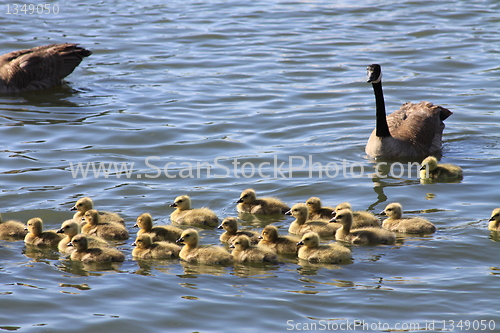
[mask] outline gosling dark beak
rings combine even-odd
[[[492,216],[488,221],[490,222],[495,220],[494,216],[493,218]]]
[[[299,246],[304,245],[303,241],[299,241],[296,245]]]
[[[238,203],[243,203],[243,199],[241,198],[240,198],[235,202]]]
[[[290,209],[289,211],[285,212],[285,215],[292,215],[292,213]]]
[[[425,170],[426,169],[426,165],[425,164],[421,166],[419,170]]]
[[[72,242],[69,242],[67,245],[67,246],[72,247],[74,246]]]
[[[337,222],[336,217],[334,217],[328,221],[330,222],[331,223]]]
[[[177,207],[177,204],[175,203],[173,203],[169,206],[172,207]]]
[[[183,243],[184,241],[183,237],[182,237],[178,239],[177,238],[176,243]]]
[[[256,238],[260,239],[263,239],[263,236],[259,236]]]
[[[134,228],[138,228],[139,226],[137,223],[133,225]]]
[[[383,216],[387,215],[385,211],[385,210],[379,213],[381,214],[379,215],[383,215]]]
[[[78,209],[76,208],[78,207],[74,206],[70,208],[70,211],[75,211]]]
[[[234,244],[232,244],[228,247],[231,248],[235,248]]]
[[[26,227],[23,229],[26,231],[28,231],[28,228]]]
[[[223,229],[223,228],[222,224],[217,227],[219,229]]]
[[[130,245],[134,246],[137,246],[137,244],[135,242]]]
[[[56,233],[64,233],[64,229],[62,228],[58,230],[57,229]]]
[[[333,216],[331,217],[335,217],[336,215],[336,211],[332,211],[331,215]]]

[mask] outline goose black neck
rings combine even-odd
[[[376,105],[376,137],[389,137],[391,136],[387,122],[386,118],[386,114],[385,105],[382,87],[382,82],[380,81],[376,83],[372,83],[373,88],[375,97]]]

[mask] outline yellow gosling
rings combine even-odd
[[[298,258],[313,262],[328,263],[347,263],[351,261],[351,250],[339,244],[335,243],[320,245],[320,238],[318,234],[314,232],[310,232],[303,235],[300,242],[296,244],[300,247],[298,251]]]
[[[330,207],[323,207],[320,198],[316,197],[310,197],[306,202],[306,204],[309,210],[309,219],[314,220],[327,220],[329,221],[332,217],[332,213],[334,212],[334,208]]]
[[[25,225],[21,221],[10,220],[3,222],[0,213],[0,239],[19,240],[23,240],[28,232]]]
[[[28,220],[27,225],[28,234],[25,236],[24,241],[27,244],[38,246],[44,246],[57,247],[59,242],[63,237],[55,232],[51,230],[47,231],[43,231],[43,222],[41,218],[37,217]]]
[[[423,181],[429,179],[438,181],[457,180],[461,180],[463,177],[463,170],[458,166],[451,164],[438,164],[437,158],[433,156],[428,156],[422,161],[420,171],[420,177]]]
[[[336,221],[342,224],[342,228],[338,229],[335,236],[336,240],[356,244],[366,245],[387,244],[394,244],[396,239],[395,233],[381,228],[366,228],[351,230],[353,215],[351,210],[345,209],[338,212],[335,217]]]
[[[173,204],[169,206],[177,209],[171,213],[170,218],[173,223],[184,225],[194,225],[211,227],[211,228],[215,227],[219,224],[219,220],[216,214],[211,210],[207,208],[201,208],[191,209],[191,198],[187,195],[181,195],[176,198]]]
[[[250,239],[245,235],[239,235],[233,242],[230,247],[233,248],[232,255],[235,262],[242,263],[260,262],[277,263],[278,261],[276,253],[272,250],[268,248],[263,247],[253,246],[250,243]]]
[[[296,237],[290,236],[280,236],[276,227],[272,225],[268,225],[263,229],[259,238],[260,240],[258,244],[260,246],[269,248],[279,254],[292,254],[297,253],[298,249],[297,242],[301,240]]]
[[[157,242],[153,242],[152,238],[149,234],[145,233],[138,236],[132,246],[136,246],[135,247],[132,252],[132,256],[143,259],[157,259],[178,258],[181,247],[176,244],[171,243],[163,241]]]
[[[56,231],[59,234],[64,234],[65,236],[58,244],[58,249],[61,253],[66,254],[70,254],[76,249],[73,247],[68,245],[77,234],[81,233],[81,225],[72,219],[70,219],[63,222],[60,229]],[[92,248],[97,247],[110,247],[109,243],[105,240],[99,237],[95,236],[87,236],[88,242],[88,246]]]
[[[86,224],[82,228],[82,233],[92,236],[97,236],[103,238],[107,240],[125,240],[129,238],[129,234],[127,229],[122,224],[116,223],[109,223],[101,222],[100,218],[101,216],[97,210],[92,209],[85,213],[84,217]]]
[[[181,235],[183,230],[177,227],[169,225],[153,226],[153,221],[152,216],[148,213],[143,213],[138,217],[134,226],[141,229],[137,232],[138,237],[143,234],[149,234],[154,242],[159,241],[164,241],[174,243]]]
[[[375,215],[370,212],[366,211],[353,211],[353,223],[352,228],[354,229],[366,227],[381,227],[380,221]],[[349,202],[345,202],[337,205],[335,209],[335,213],[331,216],[334,218],[336,213],[337,212],[344,209],[348,209],[352,211],[352,207]]]
[[[293,206],[286,214],[292,216],[297,219],[293,222],[292,222],[288,230],[291,234],[302,235],[308,232],[313,231],[317,233],[322,237],[334,237],[336,231],[341,225],[337,223],[330,223],[323,221],[316,221],[308,220],[309,215],[307,206],[302,203],[298,203]]]
[[[94,207],[92,199],[88,197],[85,197],[78,200],[75,204],[70,210],[73,211],[77,211],[73,217],[74,220],[80,223],[83,221],[85,213],[89,210],[94,209]],[[117,214],[112,212],[104,211],[99,211],[101,221],[104,223],[119,223],[124,225],[125,223],[124,219]]]
[[[73,260],[78,260],[84,262],[123,262],[125,258],[124,254],[118,250],[114,248],[109,247],[105,248],[89,248],[87,236],[83,234],[77,234],[69,244],[75,248],[70,257]]]
[[[240,213],[246,213],[257,214],[270,215],[283,214],[290,209],[287,205],[277,198],[269,197],[257,198],[256,193],[253,189],[247,189],[242,192],[238,201],[237,210]]]
[[[493,210],[490,218],[489,221],[488,229],[494,231],[500,231],[500,208],[497,208]]]
[[[436,226],[427,220],[422,218],[414,217],[416,218],[402,218],[402,208],[401,204],[397,203],[391,203],[386,206],[384,210],[381,214],[388,216],[388,218],[383,221],[382,227],[388,230],[396,232],[412,234],[434,233],[436,230]]]
[[[252,244],[257,244],[259,235],[255,231],[243,230],[238,231],[238,220],[234,217],[226,217],[221,223],[218,227],[218,229],[222,229],[226,231],[220,235],[220,241],[224,243],[231,243],[240,235],[244,235],[248,236]]]
[[[177,241],[177,243],[183,243],[184,245],[179,253],[179,257],[184,260],[190,262],[195,262],[203,264],[220,264],[227,265],[233,262],[232,255],[227,250],[219,246],[198,246],[199,238],[199,233],[194,229],[185,229],[181,236]]]

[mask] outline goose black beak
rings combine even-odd
[[[241,198],[240,198],[235,202],[238,203],[243,203],[243,199]]]
[[[299,241],[296,245],[299,246],[304,245],[303,241]]]
[[[74,206],[70,208],[70,211],[75,211],[78,209],[76,208],[78,207]]]
[[[183,243],[184,241],[183,237],[182,237],[178,239],[177,238],[176,243]]]
[[[64,233],[64,229],[62,228],[58,230],[57,229],[56,233]]]
[[[291,210],[288,211],[283,214],[288,215],[292,215],[292,214]]]
[[[177,204],[175,203],[173,203],[169,206],[172,207],[177,207]]]

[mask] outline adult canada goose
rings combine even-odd
[[[28,220],[27,225],[27,230],[30,232],[25,236],[24,241],[25,243],[37,246],[44,246],[57,247],[59,242],[64,236],[57,234],[54,230],[43,231],[43,222],[41,218],[37,217]]]
[[[231,244],[235,238],[241,235],[245,235],[249,237],[251,244],[257,244],[259,235],[256,232],[248,230],[238,230],[238,220],[234,217],[226,217],[221,223],[218,227],[218,229],[223,229],[226,231],[220,235],[220,241],[222,242]]]
[[[175,242],[184,244],[179,254],[179,257],[184,260],[190,262],[195,262],[203,264],[222,264],[226,265],[231,263],[233,260],[232,255],[225,249],[219,246],[198,246],[199,238],[198,230],[192,229],[187,229],[183,231],[181,237]]]
[[[88,248],[88,241],[87,237],[83,234],[77,234],[68,245],[74,247],[75,249],[71,254],[70,258],[73,260],[79,260],[83,262],[123,262],[125,258],[124,254],[118,250],[114,248],[109,247],[99,248]]]
[[[268,215],[283,214],[289,210],[289,206],[284,203],[280,200],[276,198],[271,197],[267,197],[257,198],[256,193],[253,189],[247,189],[242,192],[238,201],[237,210],[240,213],[244,213],[259,214]]]
[[[107,240],[125,240],[129,238],[129,234],[127,229],[123,225],[118,223],[102,222],[99,212],[95,209],[91,209],[85,213],[84,217],[86,224],[82,228],[82,233],[88,235],[101,237]]]
[[[149,234],[152,238],[153,241],[165,241],[174,243],[181,235],[183,230],[174,226],[169,225],[153,226],[152,216],[148,213],[143,213],[138,217],[134,226],[141,229],[137,232],[138,237],[143,234]]]
[[[408,102],[402,105],[400,109],[386,116],[385,104],[383,95],[382,84],[382,73],[380,65],[376,64],[367,66],[368,76],[367,82],[372,83],[374,91],[376,103],[376,127],[371,134],[366,146],[365,151],[368,155],[374,158],[385,158],[416,157],[428,155],[441,149],[442,141],[442,133],[445,126],[443,121],[453,113],[449,110],[425,101],[416,104]]]
[[[21,221],[10,220],[3,222],[0,213],[0,239],[17,240],[23,240],[28,232],[25,225]]]
[[[329,220],[332,218],[332,214],[334,210],[334,208],[330,207],[323,207],[320,198],[316,197],[310,197],[306,202],[307,207],[308,205],[309,213],[309,219],[314,220]]]
[[[84,58],[90,56],[92,52],[72,43],[65,43],[63,44],[53,44],[15,51],[0,56],[0,93],[10,93],[30,91],[50,88],[62,84],[62,79],[71,74]]]
[[[451,164],[438,164],[437,158],[433,156],[428,156],[422,161],[420,171],[420,178],[423,180],[454,180],[461,180],[463,177],[463,173],[462,169],[458,166]]]
[[[163,241],[158,242],[154,242],[149,234],[145,233],[138,236],[132,246],[136,246],[135,247],[132,252],[132,256],[143,259],[155,259],[174,258],[178,258],[181,247],[176,244]]]
[[[266,247],[252,246],[250,243],[250,239],[245,235],[240,235],[235,238],[230,247],[235,250],[232,251],[232,255],[235,262],[244,263],[259,262],[278,263],[276,252]]]
[[[298,249],[296,243],[300,240],[296,237],[292,236],[280,236],[276,227],[272,225],[267,225],[262,231],[259,237],[260,241],[259,241],[258,245],[270,248],[279,254],[292,254],[297,253]]]
[[[308,260],[313,262],[330,263],[347,263],[351,261],[351,250],[337,243],[333,243],[320,245],[320,238],[318,234],[314,232],[310,232],[303,235],[301,241],[297,243],[297,246],[301,246],[298,251],[298,257],[301,259]]]
[[[197,208],[195,209],[191,208],[191,198],[187,195],[181,195],[176,198],[173,204],[169,206],[177,209],[171,213],[170,218],[173,223],[185,225],[192,225],[212,227],[212,228],[218,226],[219,220],[217,216],[213,211],[208,208]]]
[[[81,233],[81,225],[72,219],[70,219],[63,222],[60,229],[56,231],[58,234],[62,234],[66,235],[58,244],[58,250],[62,253],[66,254],[70,254],[76,249],[73,247],[68,245],[77,234]],[[110,246],[108,242],[102,238],[95,236],[87,236],[88,240],[88,246],[92,248],[97,247],[108,247]]]
[[[352,228],[354,229],[366,227],[381,227],[379,219],[375,215],[370,212],[366,211],[353,211],[353,221]],[[348,209],[352,211],[352,206],[347,202],[338,204],[335,208],[335,212],[331,214],[333,215],[330,221],[335,221],[335,216],[337,212],[344,209]]]
[[[385,229],[371,227],[351,230],[353,218],[352,210],[347,209],[336,212],[335,220],[343,225],[341,228],[337,230],[335,237],[337,241],[342,241],[357,244],[365,245],[388,244],[394,244],[396,239],[396,235],[395,233]]]
[[[492,231],[500,231],[500,208],[497,208],[493,210],[490,218],[489,221],[488,229]]]
[[[425,219],[417,217],[413,218],[402,218],[402,205],[398,203],[391,203],[386,206],[384,211],[380,213],[389,217],[383,221],[382,226],[385,229],[390,230],[395,232],[415,234],[429,233],[433,233],[437,230],[434,224]]]
[[[308,220],[309,213],[307,205],[303,203],[298,203],[293,206],[285,215],[291,215],[297,219],[290,224],[288,231],[292,234],[300,235],[301,236],[306,233],[312,231],[316,232],[322,237],[334,237],[337,229],[342,226],[338,223],[334,223],[322,221]]]
[[[86,212],[94,208],[93,202],[91,198],[87,197],[82,197],[84,198],[80,198],[70,210],[71,211],[78,211],[74,214],[73,219],[81,224]],[[109,222],[120,223],[125,225],[125,221],[116,213],[105,211],[98,211],[102,222]]]

